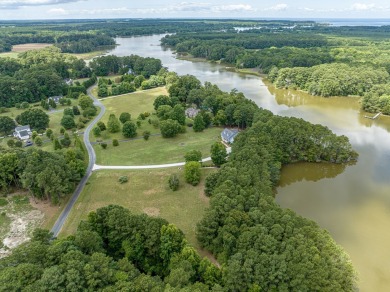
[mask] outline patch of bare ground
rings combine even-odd
[[[0,258],[4,257],[10,254],[12,250],[30,239],[31,233],[33,230],[41,225],[44,219],[44,213],[38,209],[34,209],[29,203],[28,196],[19,194],[7,197],[8,204],[0,208],[1,214],[9,219],[9,223],[4,234],[0,234],[0,238],[2,241],[2,245],[0,249]]]
[[[160,209],[152,207],[147,207],[149,208],[145,208],[144,207],[143,212],[149,216],[156,217],[158,217],[160,214]]]

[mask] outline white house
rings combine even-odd
[[[226,143],[231,144],[233,143],[236,136],[238,135],[239,131],[235,129],[231,129],[225,128],[223,132],[221,134],[221,139]]]
[[[72,86],[73,84],[73,80],[69,78],[65,78],[67,79],[64,79],[64,81],[68,86]]]
[[[52,100],[57,104],[59,104],[60,99],[64,98],[62,97],[64,96],[51,96],[53,97],[49,97],[47,101],[47,102],[51,102],[49,101]]]
[[[13,132],[14,137],[24,141],[30,139],[32,133],[29,125],[24,126],[16,127],[14,133]]]

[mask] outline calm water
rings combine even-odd
[[[358,98],[334,98],[328,99],[312,96],[296,91],[277,90],[265,83],[258,77],[230,72],[224,66],[202,62],[193,62],[176,59],[171,50],[162,48],[159,44],[160,35],[134,38],[117,38],[118,47],[109,53],[121,56],[134,54],[159,58],[168,69],[181,74],[192,74],[202,81],[208,81],[216,84],[225,91],[235,88],[242,92],[260,106],[280,115],[300,117],[313,123],[325,125],[337,133],[348,136],[354,148],[360,154],[359,161],[354,165],[313,164],[301,163],[284,167],[280,184],[277,190],[276,200],[281,206],[293,209],[298,213],[317,222],[320,226],[328,230],[338,243],[343,246],[350,255],[359,273],[361,291],[388,291],[390,286],[390,229],[387,225],[390,221],[390,119],[384,116],[375,121],[365,119],[359,109]]]

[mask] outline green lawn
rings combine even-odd
[[[136,139],[129,142],[120,142],[119,147],[113,147],[110,142],[113,138],[120,140],[125,139],[121,133],[112,134],[104,131],[101,137],[97,138],[91,133],[90,140],[94,141],[101,139],[109,142],[108,147],[105,151],[98,145],[94,146],[97,157],[97,164],[106,165],[141,165],[171,163],[179,162],[183,161],[184,154],[190,150],[196,149],[201,151],[204,157],[210,156],[210,148],[213,142],[219,141],[221,128],[210,128],[201,133],[195,133],[191,128],[187,128],[187,133],[181,134],[174,138],[165,139],[160,136],[151,136],[147,142],[142,139]],[[128,112],[132,115],[132,120],[136,121],[140,113],[148,112],[154,113],[153,102],[157,96],[163,94],[167,94],[166,89],[162,87],[117,97],[104,99],[102,101],[106,108],[106,112],[102,119],[103,123],[107,123],[110,114],[114,113],[118,118],[122,112]],[[147,130],[154,134],[159,134],[160,130],[155,128],[148,123],[148,119],[158,119],[152,115],[142,122],[141,126],[138,130],[138,138],[142,138],[142,133]]]
[[[176,168],[171,169],[157,170],[119,171],[100,171],[94,172],[71,212],[60,235],[62,237],[69,235],[76,231],[77,227],[81,220],[86,218],[89,212],[110,204],[115,204],[120,205],[129,209],[135,213],[145,213],[154,216],[159,216],[178,226],[185,234],[189,242],[195,247],[199,248],[195,236],[195,231],[196,225],[203,217],[205,208],[208,207],[208,198],[204,196],[204,178],[215,169],[202,169],[202,181],[196,188],[184,182],[183,171]],[[180,181],[180,187],[178,191],[174,192],[169,189],[167,181],[172,172],[178,174]],[[118,183],[118,178],[124,175],[128,176],[130,182],[123,184]]]
[[[156,164],[175,163],[184,161],[184,155],[191,150],[198,150],[202,152],[203,158],[210,156],[210,148],[213,143],[220,140],[221,128],[214,128],[206,129],[204,132],[196,133],[189,127],[187,133],[181,134],[174,138],[163,138],[160,136],[151,136],[148,142],[142,139],[134,140],[127,142],[121,142],[117,148],[110,145],[104,150],[98,145],[93,145],[97,156],[97,164],[104,165],[143,165]]]

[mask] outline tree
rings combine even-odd
[[[157,110],[157,115],[160,119],[165,120],[169,119],[171,116],[172,111],[172,107],[168,105],[161,105]]]
[[[168,120],[162,121],[161,121],[160,125],[160,129],[161,133],[164,138],[171,138],[176,136],[181,130],[181,125],[176,121],[169,119]]]
[[[43,145],[43,141],[41,137],[39,136],[38,136],[34,139],[34,143],[39,147],[41,147]]]
[[[128,121],[124,123],[122,131],[123,136],[127,138],[133,138],[137,136],[137,129],[136,125],[132,122],[130,121]]]
[[[23,142],[19,140],[18,139],[15,143],[15,147],[20,148],[23,146]]]
[[[76,115],[74,116],[79,115],[80,115],[80,111],[78,107],[79,106],[73,106],[72,111],[73,109],[73,115]]]
[[[178,122],[179,124],[184,125],[186,120],[185,111],[183,107],[179,104],[178,104],[176,105],[175,105],[170,114],[170,118],[173,120],[179,121]]]
[[[97,126],[93,128],[93,133],[95,137],[100,137],[101,133],[101,129]]]
[[[49,128],[49,129],[46,130],[46,135],[48,138],[52,138],[53,134],[53,130]]]
[[[112,143],[114,147],[115,147],[119,146],[119,142],[118,139],[113,139]]]
[[[63,115],[66,116],[64,115],[68,115],[74,117],[74,113],[72,108],[65,108],[64,111]]]
[[[101,148],[103,149],[107,149],[107,145],[108,147],[107,143],[103,142],[101,143],[100,144]]]
[[[110,133],[115,133],[120,132],[121,128],[121,125],[118,119],[115,115],[116,114],[110,114],[109,119],[107,123],[107,128]]]
[[[71,129],[76,128],[76,124],[73,117],[69,115],[64,115],[62,119],[61,120],[61,124],[64,128],[68,130]]]
[[[187,152],[184,157],[185,158],[185,162],[195,161],[197,162],[201,161],[202,157],[202,153],[198,150],[192,150],[188,152]]]
[[[37,131],[33,131],[31,135],[32,140],[36,140],[35,139],[38,135]]]
[[[7,142],[8,147],[12,148],[15,147],[15,140],[13,139],[9,139]]]
[[[49,124],[50,120],[48,115],[43,111],[40,109],[33,108],[26,111],[16,117],[16,121],[21,125],[29,125],[33,129],[39,130],[43,130],[47,128]]]
[[[53,144],[54,142],[54,150],[58,150],[62,149],[62,147],[58,139],[59,138],[55,139],[54,140]]]
[[[84,110],[88,108],[93,106],[93,99],[88,96],[89,95],[81,94],[79,98],[79,106]]]
[[[125,124],[126,122],[131,120],[131,116],[130,113],[126,112],[122,112],[124,113],[121,113],[119,119],[122,124]]]
[[[185,164],[185,176],[186,182],[191,184],[191,185],[195,186],[198,184],[199,184],[201,177],[201,164],[198,162],[194,161],[190,161]]]
[[[100,129],[101,131],[105,131],[106,129],[106,124],[105,126],[104,122],[100,121],[97,123],[97,125]]]
[[[11,118],[7,116],[0,116],[0,134],[3,135],[7,135],[11,133],[15,129],[16,125],[15,121]]]
[[[158,108],[163,105],[168,105],[172,107],[173,106],[172,101],[170,97],[165,95],[160,95],[158,96],[157,96],[153,104],[155,110],[157,111]]]
[[[205,124],[203,118],[204,117],[200,114],[199,114],[195,117],[194,121],[193,130],[196,132],[202,132],[205,128]]]
[[[211,147],[211,157],[212,161],[215,165],[219,167],[223,164],[226,163],[227,152],[225,147],[222,143],[218,142],[215,142]]]
[[[178,176],[176,174],[172,174],[169,178],[168,182],[169,186],[172,191],[177,191],[179,188],[180,183],[179,180]]]

